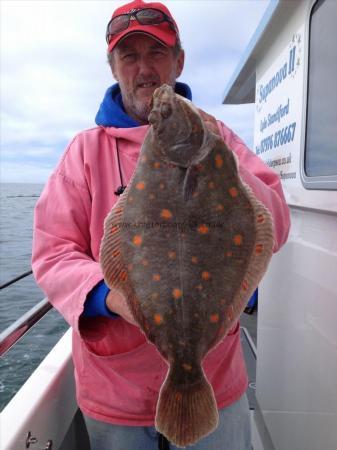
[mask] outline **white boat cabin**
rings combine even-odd
[[[254,150],[265,162],[279,174],[291,213],[291,229],[288,242],[280,252],[275,255],[259,289],[256,392],[262,434],[265,449],[286,450],[337,450],[337,172],[337,93],[336,84],[337,62],[337,0],[280,0],[271,3],[245,54],[224,94],[224,104],[255,103]]]

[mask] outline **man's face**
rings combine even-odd
[[[182,50],[176,57],[171,48],[166,47],[150,37],[142,34],[133,34],[123,39],[113,51],[113,60],[111,66],[112,72],[115,78],[119,83],[121,91],[124,107],[128,115],[143,124],[147,123],[152,95],[155,89],[165,83],[174,87],[176,79],[181,73],[184,65],[184,54]]]

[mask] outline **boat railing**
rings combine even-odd
[[[49,311],[52,307],[47,298],[44,298],[4,330],[0,334],[0,356],[2,356],[12,347]],[[0,286],[0,290],[4,289],[12,285],[18,281],[33,274],[31,270],[25,272],[18,276],[4,283]]]

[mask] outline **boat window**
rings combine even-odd
[[[337,171],[337,94],[336,84],[337,60],[336,28],[337,20],[337,0],[318,0],[311,11],[310,25],[308,76],[307,114],[304,169],[308,182],[311,177],[329,177],[325,180],[336,179]]]

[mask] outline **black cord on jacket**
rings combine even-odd
[[[126,187],[123,183],[122,173],[120,163],[119,150],[118,143],[118,139],[116,139],[116,143],[117,155],[118,166],[120,178],[121,184],[116,190],[114,193],[115,195],[119,196],[123,193],[126,188]]]

